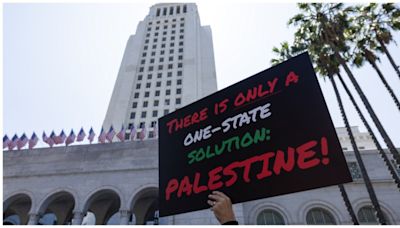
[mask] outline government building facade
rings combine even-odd
[[[62,147],[27,149],[15,151],[3,151],[3,224],[66,224],[79,225],[102,224],[196,224],[203,225],[219,224],[210,209],[165,217],[158,217],[158,141],[156,131],[157,119],[162,116],[217,91],[217,87],[211,30],[209,26],[201,26],[196,4],[182,3],[166,4],[153,5],[148,15],[139,24],[135,33],[128,40],[103,126],[106,131],[112,126],[117,130],[122,125],[127,127],[125,139],[130,139],[131,130],[135,128],[135,134],[143,133],[145,138],[116,142]],[[338,186],[331,186],[312,190],[241,203],[233,205],[239,224],[353,224],[341,195]],[[352,130],[387,223],[392,224],[400,224],[400,192],[374,145],[369,135],[353,127]],[[377,224],[375,213],[350,144],[349,136],[344,128],[336,128],[354,182],[343,184],[360,224]]]

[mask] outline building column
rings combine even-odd
[[[80,211],[74,211],[73,214],[72,225],[81,225],[83,220],[83,216],[84,217],[82,212]]]
[[[39,220],[39,216],[40,217],[38,214],[34,213],[30,213],[29,216],[29,220],[27,225],[37,225]]]
[[[130,211],[128,210],[121,210],[119,211],[120,213],[120,225],[128,225],[130,216]]]

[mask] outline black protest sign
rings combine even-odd
[[[159,119],[159,204],[160,216],[165,216],[208,208],[207,200],[209,192],[216,190],[224,192],[236,203],[306,190],[348,182],[352,180],[331,119],[308,54],[304,53],[191,104]]]

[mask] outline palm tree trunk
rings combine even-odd
[[[359,94],[362,101],[370,115],[378,130],[382,136],[385,142],[393,156],[398,166],[400,163],[400,156],[393,143],[380,122],[373,109],[361,88],[355,79],[354,75],[352,73],[344,60],[339,53],[336,46],[332,44],[331,45],[331,46],[334,50],[335,57],[337,58],[349,77],[357,92]]]
[[[377,62],[371,61],[369,61],[369,62],[378,74],[385,87],[388,91],[397,107],[400,112],[400,103],[393,91],[392,89],[384,77],[382,73],[376,63]]]
[[[378,38],[377,40],[378,40],[384,52],[388,58],[391,64],[395,70],[400,80],[400,73],[399,66],[396,64],[391,55],[387,49],[386,46],[382,40]]]
[[[378,141],[372,129],[362,113],[359,107],[351,93],[347,86],[343,80],[341,75],[339,72],[337,75],[342,85],[350,99],[353,105],[356,109],[356,110],[364,125],[367,129],[374,143],[377,148],[387,167],[393,179],[397,185],[397,186],[400,191],[400,179],[397,174],[389,159]]]
[[[346,127],[356,159],[360,168],[362,176],[364,181],[370,198],[373,206],[375,210],[377,213],[377,217],[381,225],[382,224],[386,224],[386,222],[381,209],[377,198],[370,179],[367,172],[363,161],[361,157],[361,155],[358,149],[352,132],[348,121],[340,95],[333,77],[330,77],[335,93],[340,109],[342,117]]]
[[[354,225],[359,225],[359,223],[353,209],[349,199],[346,191],[344,185],[340,184],[338,186],[341,193],[341,195],[345,203],[347,211],[348,211],[352,220]]]

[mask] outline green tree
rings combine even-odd
[[[381,127],[380,131],[384,138],[387,137],[387,140],[391,141],[385,132],[363,92],[359,86],[346,62],[349,49],[344,34],[350,23],[347,17],[347,15],[355,10],[351,7],[344,8],[343,4],[324,4],[316,3],[308,4],[300,3],[299,6],[301,13],[289,20],[289,24],[297,26],[297,30],[295,34],[295,42],[302,44],[297,46],[308,46],[310,54],[317,63],[323,65],[332,62],[342,66],[348,75],[352,83],[356,88],[375,123]],[[340,71],[331,71],[333,70],[329,68],[324,72],[329,76],[335,91],[344,122],[351,141],[352,146],[358,163],[369,195],[374,208],[376,210],[378,219],[381,224],[386,224],[386,222],[371,182],[354,139],[342,102],[335,83],[331,74],[334,72],[338,73]],[[334,67],[335,64],[329,64],[330,67]],[[325,67],[320,68],[325,70]]]

